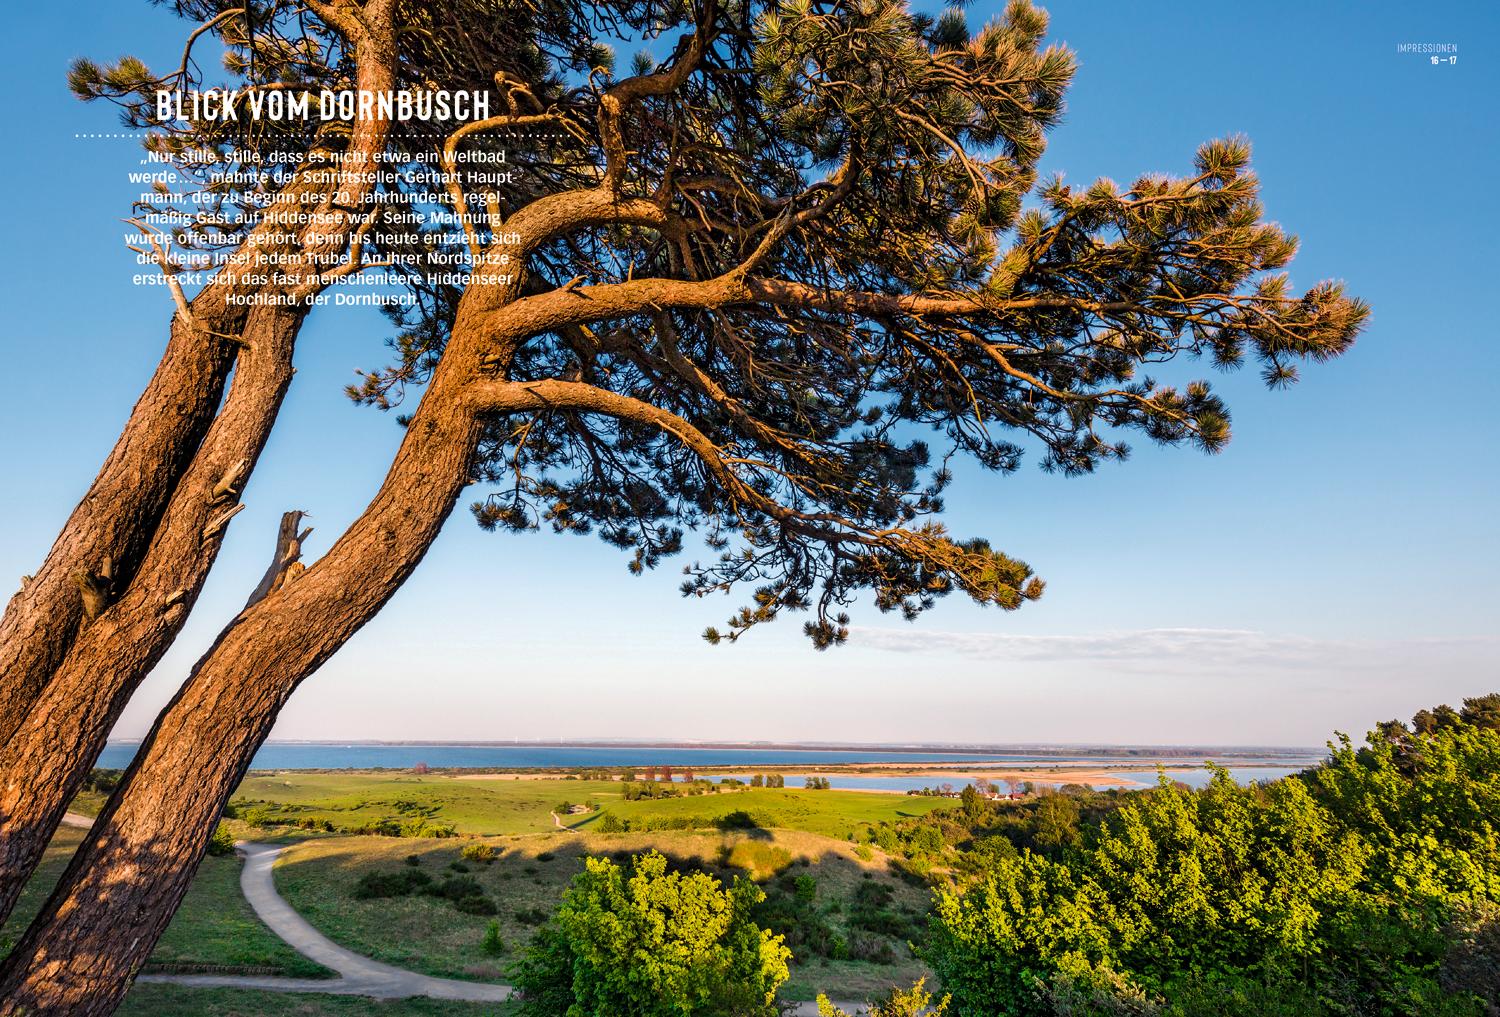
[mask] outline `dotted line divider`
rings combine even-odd
[[[487,134],[508,134],[529,140],[566,140],[573,136],[565,133],[547,134],[530,134],[523,131],[517,135],[517,129],[496,128],[485,132]],[[82,132],[73,134],[73,139],[126,139],[143,140],[147,135],[125,132]],[[438,140],[450,137],[446,132],[432,134],[403,134],[402,138],[412,138]],[[304,140],[315,140],[321,135],[281,135],[280,137],[293,138]]]

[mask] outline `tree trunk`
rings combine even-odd
[[[106,600],[120,583],[125,582],[153,532],[174,483],[191,458],[217,410],[234,353],[233,343],[201,334],[177,316],[171,321],[170,338],[157,370],[135,406],[115,446],[88,491],[72,513],[38,572],[12,597],[0,622],[0,743],[11,737],[66,651],[86,614],[80,586],[92,583],[102,587],[97,596]],[[238,333],[239,321],[215,316],[215,331]]]
[[[445,359],[424,396],[384,484],[370,505],[320,562],[246,610],[224,630],[162,715],[49,901],[0,970],[0,1015],[7,1017],[91,1017],[112,1013],[184,895],[222,809],[291,692],[383,606],[423,557],[466,483],[481,425],[464,401],[460,364]],[[476,357],[457,358],[470,370]]]
[[[358,123],[340,165],[312,166],[299,173],[266,217],[235,253],[243,258],[226,264],[191,302],[191,322],[179,313],[172,318],[169,342],[156,371],[95,480],[69,518],[40,568],[10,600],[0,621],[0,744],[9,739],[25,718],[79,632],[127,587],[152,538],[176,483],[192,459],[218,409],[249,306],[240,301],[251,293],[278,289],[245,282],[255,273],[288,268],[268,257],[292,250],[302,253],[305,265],[348,244],[353,229],[351,212],[361,208],[372,189],[367,177],[375,167],[370,158],[384,150],[390,123],[373,118]],[[395,63],[390,1],[369,4],[356,48],[358,88],[380,91],[392,87]],[[287,217],[314,208],[330,217],[310,225]]]
[[[294,342],[305,312],[301,307],[254,306],[244,331],[248,345],[241,350],[227,399],[169,502],[156,536],[126,593],[83,630],[26,717],[0,751],[0,922],[7,916],[72,797],[77,792],[131,694],[169,648],[191,610],[216,557],[231,518],[240,507],[240,493],[266,443],[291,379]]]

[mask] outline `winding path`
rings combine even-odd
[[[272,869],[283,847],[261,843],[241,842],[237,846],[245,859],[240,879],[243,893],[263,923],[302,955],[338,973],[338,979],[307,979],[261,976],[181,975],[143,975],[137,980],[212,987],[233,987],[281,991],[330,993],[388,999],[424,996],[441,999],[492,1003],[508,999],[513,991],[508,985],[438,978],[387,965],[345,949],[324,936],[294,910],[275,890]]]
[[[393,999],[420,996],[457,1001],[496,1002],[508,1000],[514,991],[509,985],[455,980],[429,976],[388,965],[355,953],[328,939],[294,910],[276,890],[273,875],[274,860],[284,848],[266,843],[240,842],[236,846],[244,859],[241,877],[242,893],[261,920],[277,935],[304,956],[338,973],[336,979],[320,979],[261,976],[147,974],[139,976],[136,981],[168,983],[189,986],[323,993]],[[817,1005],[812,1002],[802,1002],[783,1012],[788,1017],[817,1017]],[[852,1015],[865,1014],[864,1005],[844,1002],[836,1004]],[[68,814],[69,825],[91,826],[92,819]]]

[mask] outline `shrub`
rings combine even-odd
[[[499,921],[493,920],[488,923],[480,945],[483,952],[491,956],[499,956],[505,951]]]
[[[456,901],[464,898],[483,894],[483,888],[474,878],[467,876],[451,876],[445,878],[441,883],[424,886],[423,892],[429,895]]]
[[[454,902],[454,907],[462,913],[486,916],[498,913],[498,906],[486,895],[479,893],[460,898]]]
[[[553,860],[555,856],[551,851],[544,851],[537,854],[536,860],[540,862],[549,862]]]
[[[805,905],[809,905],[815,900],[817,893],[817,880],[813,876],[804,874],[796,877],[794,883],[795,895],[798,901]]]
[[[406,865],[415,867],[421,865],[421,857],[415,854],[409,854],[405,859],[405,863]]]
[[[455,872],[464,873],[468,873],[471,869],[462,862],[456,860],[450,862],[448,866],[449,869]]]
[[[934,1005],[932,995],[925,991],[925,978],[921,978],[908,991],[893,987],[884,999],[873,1004],[867,1017],[941,1017],[947,1016],[950,997],[946,996]],[[847,1013],[833,1005],[824,995],[820,994],[817,999],[819,1017],[850,1017]]]
[[[612,834],[624,832],[625,826],[619,818],[611,812],[605,811],[600,816],[593,828],[597,832],[605,834]]]
[[[847,956],[851,959],[865,961],[883,965],[893,964],[897,960],[890,940],[882,936],[872,935],[866,932],[855,931],[850,934],[847,943]]]
[[[517,910],[513,915],[518,924],[532,926],[539,926],[547,922],[548,914],[541,909],[534,907],[529,909]]]
[[[251,826],[259,828],[265,828],[274,824],[271,812],[263,807],[254,807],[242,811],[241,816],[242,821]]]
[[[370,872],[365,874],[357,881],[353,894],[355,899],[373,899],[406,896],[421,889],[424,893],[431,882],[431,878],[421,871],[408,869],[391,873]]]
[[[208,843],[207,853],[212,856],[225,856],[234,853],[234,838],[221,823],[215,830]]]
[[[607,859],[591,858],[565,895],[556,919],[537,934],[513,977],[521,992],[520,1013],[526,1017],[563,1017],[567,1014],[615,1014],[633,1017],[776,1017],[776,988],[788,978],[788,950],[777,937],[756,926],[749,912],[765,895],[750,882],[737,878],[728,890],[706,873],[667,872],[667,860],[656,851],[635,859],[629,872]]]
[[[465,846],[459,854],[462,859],[478,863],[489,864],[495,860],[497,853],[493,846],[485,843],[473,843]]]

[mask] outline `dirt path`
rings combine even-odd
[[[504,1001],[513,993],[508,985],[436,978],[387,965],[345,949],[318,932],[276,892],[272,872],[275,859],[283,848],[275,845],[241,842],[238,846],[245,859],[241,877],[241,890],[263,923],[302,955],[340,974],[338,978],[330,980],[253,976],[183,975],[144,975],[138,980],[200,986],[249,988],[293,992],[315,992],[365,996],[386,999],[424,996],[441,999],[482,1002]]]
[[[355,995],[384,999],[418,996],[461,1001],[496,1002],[508,999],[514,990],[508,985],[437,978],[390,966],[347,950],[323,935],[302,917],[276,892],[272,868],[282,846],[241,841],[237,846],[244,857],[240,888],[258,916],[273,932],[304,956],[338,973],[338,979],[314,979],[265,976],[197,975],[142,975],[136,980],[194,986]],[[814,1002],[801,1002],[785,1012],[786,1017],[818,1017]],[[836,1004],[852,1015],[866,1013],[864,1005],[845,1002]],[[93,823],[86,817],[77,817],[85,827]],[[554,812],[554,821],[563,828]]]
[[[577,834],[578,831],[563,824],[560,818],[554,811],[549,813],[555,825],[558,829],[570,834]]]

